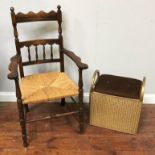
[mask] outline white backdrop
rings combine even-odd
[[[1,52],[0,61],[0,92],[4,94],[8,92],[14,92],[14,82],[7,79],[9,59],[12,56],[16,53],[14,42],[12,24],[11,26],[10,9],[11,6],[15,7],[16,12],[22,11],[23,12],[27,12],[30,10],[37,12],[41,10],[49,11],[56,8],[57,4],[62,5],[63,17],[63,24],[64,46],[66,48],[73,51],[82,58],[82,60],[89,65],[89,69],[84,74],[84,88],[85,92],[89,92],[91,77],[95,69],[99,69],[101,73],[113,74],[118,75],[132,77],[142,79],[144,75],[147,77],[146,90],[147,94],[155,94],[155,75],[154,70],[155,60],[155,0],[99,0],[77,0],[68,1],[62,0],[25,0],[1,0],[0,5],[0,54]],[[77,73],[73,71],[76,67],[67,60],[66,65],[70,66],[66,69],[75,82],[77,79]],[[33,26],[27,26],[25,31],[21,26],[21,32],[23,32],[22,38],[27,37],[29,32],[33,32],[35,37],[39,35],[33,28]],[[38,28],[42,31],[39,33],[47,35],[50,30],[50,26],[45,25],[45,27],[38,24]],[[45,70],[49,70],[50,66],[47,65]],[[32,70],[28,69],[28,73],[32,73]],[[38,71],[38,68],[33,69]]]

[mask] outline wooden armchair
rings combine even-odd
[[[22,138],[24,147],[28,147],[26,128],[26,123],[33,122],[36,120],[26,120],[26,114],[29,110],[28,104],[33,104],[40,103],[57,99],[61,99],[61,104],[64,105],[65,103],[65,97],[71,97],[73,100],[72,96],[78,96],[79,101],[78,99],[79,107],[77,111],[66,112],[62,114],[56,114],[54,117],[64,116],[77,113],[79,114],[79,125],[80,133],[84,132],[83,104],[83,88],[82,71],[88,68],[87,64],[82,63],[80,58],[73,53],[63,48],[63,40],[61,24],[62,22],[62,16],[61,7],[57,5],[57,11],[51,11],[48,13],[41,11],[38,13],[30,12],[26,14],[20,12],[15,14],[13,6],[11,9],[11,13],[12,23],[14,31],[16,50],[17,52],[15,56],[11,58],[11,62],[9,66],[10,73],[8,74],[8,78],[15,81],[17,104],[19,112],[19,119],[21,127],[22,133]],[[17,24],[29,22],[36,22],[38,21],[56,21],[58,24],[58,38],[52,39],[42,39],[23,41],[19,41],[18,37]],[[56,72],[52,72],[35,74],[27,76],[24,75],[24,66],[41,64],[44,63],[60,63],[60,71]],[[79,73],[79,77],[78,86],[72,81],[70,79],[64,72],[65,68],[64,63],[64,54],[70,58],[77,65]],[[59,58],[54,58],[53,56],[52,45],[57,44],[59,48]],[[28,60],[23,62],[22,51],[23,47],[27,47]],[[50,58],[46,58],[46,45],[50,46],[51,51]],[[39,58],[39,54],[38,46],[43,46],[42,55],[42,59]],[[31,52],[35,52],[35,58],[32,61]],[[30,51],[33,49],[29,47],[34,45],[34,51]],[[48,116],[47,119],[53,118],[52,116]],[[19,69],[20,78],[18,74]],[[39,120],[44,120],[43,118]]]

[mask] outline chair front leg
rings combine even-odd
[[[26,147],[28,146],[27,139],[26,126],[26,122],[24,112],[24,105],[23,105],[21,97],[21,93],[19,85],[18,79],[15,80],[16,90],[17,104],[19,115],[19,120],[22,132],[22,134],[23,146]]]
[[[79,69],[79,84],[78,82],[79,88],[79,97],[78,95],[79,101],[79,127],[81,135],[83,132],[84,134],[84,111],[83,113],[84,108],[83,105],[84,107],[83,102],[83,84],[82,73],[82,69]]]
[[[26,126],[26,122],[24,114],[24,107],[21,99],[17,99],[17,102],[19,114],[19,120],[22,132],[22,134],[23,146],[26,147],[28,146],[27,139]]]

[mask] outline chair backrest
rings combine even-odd
[[[10,8],[11,12],[12,23],[14,31],[15,42],[17,54],[21,56],[21,60],[19,65],[20,75],[21,77],[25,77],[24,76],[23,66],[32,65],[34,64],[49,63],[57,62],[60,63],[60,69],[63,73],[64,69],[64,60],[63,51],[61,50],[63,47],[62,26],[61,28],[61,25],[62,19],[61,6],[57,6],[57,10],[56,12],[54,11],[53,10],[47,13],[43,11],[37,12],[39,13],[29,12],[25,14],[20,12],[16,14],[13,7]],[[58,38],[54,39],[39,39],[35,40],[19,41],[17,28],[17,24],[29,22],[36,22],[38,21],[56,21],[58,24]],[[57,44],[59,47],[59,58],[53,58],[53,54],[52,47],[53,44]],[[21,55],[22,50],[20,49],[24,48],[25,46],[27,49],[28,61],[22,61],[22,53]],[[49,45],[51,50],[50,58],[46,59],[45,45]],[[42,53],[43,57],[42,59],[38,59],[38,46],[42,45]],[[30,46],[34,46],[35,52],[35,60],[32,60],[31,57],[31,50]]]

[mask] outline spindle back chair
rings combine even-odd
[[[65,97],[71,97],[73,100],[72,96],[78,96],[78,104],[79,102],[78,110],[61,114],[57,114],[54,116],[45,117],[48,119],[55,117],[64,116],[77,113],[79,114],[79,125],[80,133],[83,133],[84,129],[83,106],[83,86],[82,71],[88,68],[87,64],[82,63],[80,58],[70,51],[64,49],[63,44],[62,28],[61,26],[62,20],[62,16],[61,7],[57,5],[57,11],[51,11],[47,13],[43,11],[37,12],[39,13],[30,12],[26,14],[20,12],[16,14],[13,7],[11,7],[11,14],[12,22],[14,33],[16,49],[16,55],[11,58],[11,62],[9,66],[10,73],[8,74],[8,78],[15,81],[17,101],[17,106],[18,106],[20,122],[22,133],[23,144],[26,148],[28,146],[26,128],[26,123],[34,122],[35,120],[27,120],[26,117],[27,112],[29,111],[28,104],[35,103],[40,103],[48,101],[57,99],[61,99],[61,104],[64,105],[65,103]],[[53,39],[41,39],[21,41],[19,40],[18,35],[17,27],[19,23],[35,22],[39,21],[56,21],[58,24],[58,37]],[[39,64],[43,63],[60,63],[60,72],[53,72],[47,73],[37,74],[26,76],[24,72],[24,66]],[[64,62],[64,55],[68,56],[73,62],[77,65],[79,73],[79,79],[77,87],[64,72],[65,71]],[[52,47],[55,44],[59,46],[59,57],[57,58],[54,57]],[[22,53],[21,49],[26,47],[27,49],[28,60],[23,61]],[[46,56],[46,45],[50,46],[50,58]],[[38,46],[42,46],[42,59],[40,59],[39,55]],[[32,51],[31,51],[33,45],[34,47],[35,59],[32,59],[31,55]],[[20,78],[18,75],[18,67],[19,68]],[[45,120],[44,119],[39,120]]]

